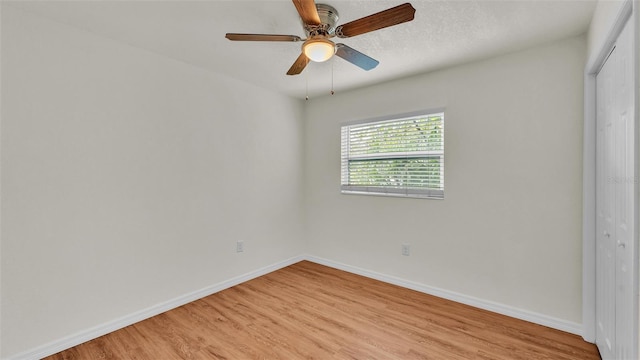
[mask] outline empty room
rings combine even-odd
[[[639,328],[638,207],[640,1],[634,0],[428,0],[66,1],[0,1],[0,359],[599,359],[640,360]]]

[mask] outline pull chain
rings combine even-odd
[[[331,89],[330,94],[333,95],[334,95],[334,59],[332,59],[331,62]]]
[[[305,81],[306,85],[305,100],[309,101],[308,90],[308,72],[309,71],[305,72]]]

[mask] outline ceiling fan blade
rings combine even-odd
[[[341,38],[346,38],[351,37],[387,27],[392,26],[413,20],[416,9],[409,3],[406,3],[401,5],[391,8],[345,24],[338,26],[335,31],[336,35]]]
[[[300,55],[288,71],[286,75],[297,75],[301,73],[309,62],[310,61],[303,52]]]
[[[312,25],[320,25],[321,23],[314,0],[292,0],[300,16],[305,24]]]
[[[293,42],[302,41],[300,37],[293,35],[285,35],[263,34],[249,34],[231,33],[227,33],[225,37],[230,40],[235,41],[283,41],[287,42],[289,41]]]
[[[349,62],[367,71],[368,71],[376,67],[380,62],[348,46],[340,43],[335,45],[337,49],[335,55],[340,57]]]

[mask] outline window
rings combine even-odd
[[[364,122],[342,126],[341,135],[341,192],[348,193],[444,199],[444,112],[426,114],[402,116],[398,118]]]

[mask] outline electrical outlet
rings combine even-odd
[[[243,241],[237,241],[236,248],[236,252],[243,252],[244,250],[244,245]]]
[[[410,254],[410,245],[408,244],[402,244],[402,255],[405,256],[409,256]]]

